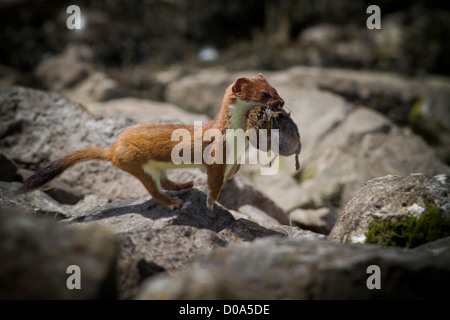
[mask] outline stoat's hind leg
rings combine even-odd
[[[166,190],[176,190],[174,191],[181,190],[191,188],[193,187],[193,181],[191,181],[184,183],[177,183],[171,180],[167,177],[166,171],[161,171],[160,174],[160,180],[162,188]]]
[[[140,180],[152,197],[156,201],[162,205],[170,210],[178,209],[182,207],[183,202],[182,200],[168,195],[162,190],[160,182],[160,172],[157,170],[152,170],[137,169],[128,172],[130,173]]]

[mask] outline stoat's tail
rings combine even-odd
[[[92,160],[101,160],[110,161],[111,157],[109,149],[105,149],[96,147],[91,147],[79,150],[49,164],[41,170],[38,171],[24,181],[22,185],[18,188],[17,193],[20,194],[29,192],[43,185],[52,180],[69,168],[77,163]]]

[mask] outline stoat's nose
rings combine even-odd
[[[283,99],[280,99],[280,101],[278,107],[277,105],[278,109],[282,109],[285,103]]]

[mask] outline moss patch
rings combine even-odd
[[[422,120],[422,116],[421,111],[423,102],[423,98],[419,98],[415,103],[411,109],[409,115],[408,119],[409,125],[412,130],[415,131]]]
[[[422,136],[427,142],[433,145],[438,144],[439,142],[438,132],[443,131],[443,126],[438,122],[434,122],[430,120],[425,120],[422,113],[423,106],[425,102],[424,98],[419,98],[411,109],[409,113],[408,120],[408,124],[411,130],[415,133]]]
[[[408,217],[396,222],[378,219],[374,219],[370,224],[365,243],[373,243],[385,246],[406,247],[413,248],[422,244],[445,237],[450,236],[450,219],[446,219],[442,217],[437,207],[425,199],[426,211],[418,219],[414,217]]]

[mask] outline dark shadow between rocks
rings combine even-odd
[[[212,212],[206,206],[206,194],[198,189],[194,188],[192,189],[175,192],[167,192],[170,196],[177,197],[184,201],[181,209],[170,210],[162,206],[149,196],[145,196],[133,199],[117,201],[75,216],[69,221],[79,223],[98,221],[103,224],[109,225],[119,232],[124,231],[121,226],[128,231],[132,225],[139,227],[143,225],[159,228],[168,225],[180,225],[191,226],[203,229],[209,229],[215,232],[220,231],[236,220],[227,209],[216,203]]]

